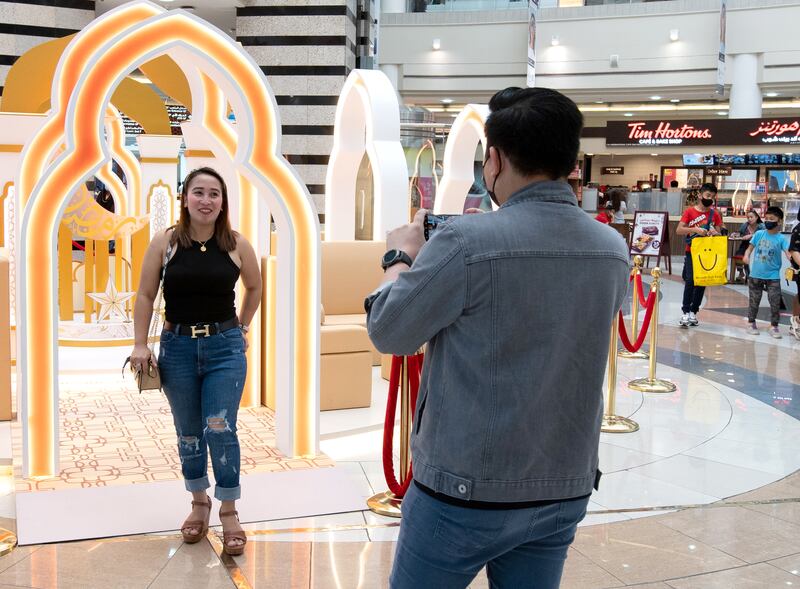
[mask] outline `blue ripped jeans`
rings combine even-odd
[[[246,373],[246,361],[242,334],[238,326],[213,336],[193,338],[164,330],[161,335],[158,363],[164,390],[170,405],[178,438],[178,447],[186,489],[193,492],[207,490],[210,486],[207,474],[208,451],[210,450],[213,471],[216,484],[214,495],[216,499],[226,501],[240,499],[240,448],[236,430],[237,415]]]

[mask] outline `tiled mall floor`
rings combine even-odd
[[[800,342],[789,336],[784,325],[782,340],[746,334],[742,311],[748,302],[742,285],[710,289],[699,327],[688,330],[676,327],[682,283],[668,278],[664,282],[658,353],[658,376],[673,380],[678,386],[676,393],[660,395],[636,393],[625,386],[629,380],[646,375],[647,361],[620,360],[616,413],[636,420],[642,429],[632,434],[603,434],[600,449],[603,480],[569,554],[562,586],[568,588],[646,587],[650,589],[773,588],[800,585],[800,387]],[[213,534],[197,545],[184,545],[178,534],[147,535],[19,548],[0,559],[0,587],[69,588],[327,587],[350,588],[386,587],[399,521],[358,511],[317,517],[246,524],[250,540],[244,557],[219,557],[220,543]],[[375,371],[372,408],[324,413],[321,418],[322,451],[348,472],[364,499],[386,488],[380,458],[386,385]],[[14,485],[10,473],[0,477],[0,524],[14,528]],[[9,425],[0,424],[0,456],[11,456]],[[63,351],[61,365],[79,371],[80,358]],[[481,573],[472,587],[489,586]],[[186,514],[175,513],[176,528]],[[147,509],[125,504],[121,509]]]

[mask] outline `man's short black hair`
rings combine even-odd
[[[771,206],[767,208],[766,213],[768,215],[775,215],[778,219],[783,220],[784,216],[783,210],[779,207],[775,206]]]
[[[525,175],[543,174],[554,179],[568,176],[574,170],[580,145],[580,136],[583,125],[583,117],[573,100],[554,90],[545,88],[526,88],[510,87],[496,93],[489,102],[490,113],[485,125],[487,144],[500,150],[506,155],[515,169]]]
[[[705,183],[700,186],[699,192],[713,192],[711,193],[717,194],[718,190],[716,185],[712,183]]]

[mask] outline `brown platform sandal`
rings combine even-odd
[[[243,554],[247,540],[246,535],[244,531],[228,532],[223,530],[223,551],[230,556],[239,556]],[[220,511],[219,514],[220,518],[231,515],[236,516],[238,523],[238,511]],[[238,540],[242,540],[242,544],[238,546],[230,546],[228,543],[229,540]]]
[[[210,497],[207,496],[207,502],[192,501],[191,503],[193,507],[198,506],[207,508],[207,515],[204,522],[200,520],[185,521],[181,528],[181,532],[184,542],[188,544],[194,544],[206,537],[209,527],[210,514],[212,505]],[[193,528],[200,530],[197,534],[192,534],[188,533],[188,530]]]

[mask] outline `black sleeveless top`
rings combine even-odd
[[[166,320],[174,324],[188,324],[222,322],[236,317],[234,288],[241,272],[227,252],[220,250],[214,236],[205,242],[206,252],[201,251],[201,244],[193,240],[191,248],[184,248],[176,244],[176,252],[168,263],[164,277],[163,292],[166,308]]]

